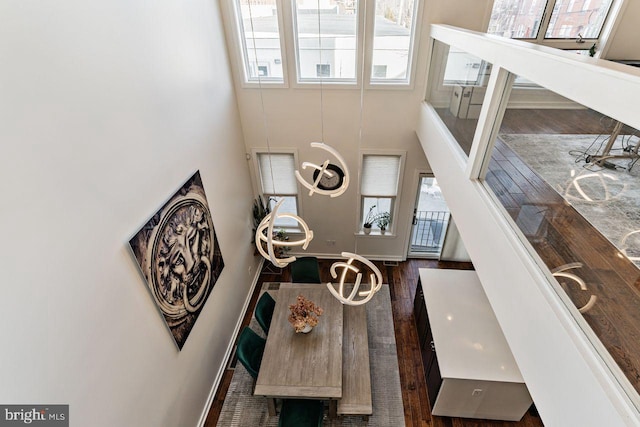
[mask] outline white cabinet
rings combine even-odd
[[[420,269],[420,282],[430,326],[435,354],[442,380],[432,410],[434,415],[515,421],[520,420],[532,403],[531,397],[477,276],[474,271],[433,269]]]

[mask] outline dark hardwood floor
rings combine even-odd
[[[413,314],[413,304],[418,278],[418,268],[442,268],[473,269],[472,265],[468,263],[442,262],[431,260],[409,260],[396,266],[385,266],[381,263],[376,263],[383,273],[384,282],[390,285],[395,334],[398,356],[398,361],[406,426],[411,427],[425,426],[440,427],[504,427],[511,426],[526,427],[543,426],[542,420],[531,409],[519,423],[431,416],[417,334]],[[227,369],[222,380],[209,413],[205,426],[212,427],[216,425],[231,379],[233,371]],[[244,316],[243,326],[249,323],[257,300],[261,283],[278,281],[285,282],[291,281],[288,269],[284,269],[281,275],[262,273],[248,309]],[[321,279],[328,282],[330,278],[329,269],[334,260],[320,260]]]
[[[640,316],[637,311],[640,306],[640,270],[626,257],[620,255],[620,251],[532,170],[505,143],[497,139],[486,178],[487,182],[543,261],[550,270],[571,263],[581,263],[582,267],[573,271],[587,283],[588,293],[569,280],[558,279],[562,288],[578,308],[584,306],[592,294],[598,298],[594,307],[581,315],[625,374],[636,391],[640,391]]]

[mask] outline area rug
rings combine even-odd
[[[371,371],[376,373],[371,377],[372,385],[373,415],[365,422],[361,417],[340,417],[331,421],[325,416],[323,426],[369,426],[376,427],[405,426],[395,339],[391,309],[391,301],[388,285],[383,285],[382,289],[366,304]],[[253,381],[251,377],[241,364],[237,363],[217,425],[221,427],[239,427],[278,426],[278,416],[268,417],[266,398],[252,395]],[[277,284],[263,284],[262,292],[267,291],[277,300]],[[250,327],[259,334],[264,335],[256,320],[252,318]]]
[[[588,156],[601,153],[608,139],[607,135],[514,134],[500,135],[501,139],[586,219],[620,250],[625,249],[629,256],[638,256],[640,252],[640,232],[625,238],[628,233],[640,229],[640,162],[634,164],[628,159],[617,159],[611,161],[610,167],[602,168],[585,161]],[[634,137],[619,137],[613,147],[612,154],[621,153],[623,145],[635,145],[639,138]]]

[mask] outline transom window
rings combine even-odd
[[[356,1],[352,8],[341,7],[343,2],[337,1],[297,0],[293,2],[294,8],[296,53],[298,80],[302,82],[316,81],[320,78],[338,81],[356,82],[357,26]]]
[[[408,82],[411,65],[411,56],[415,23],[417,1],[411,0],[389,0],[385,1],[376,1],[373,47],[371,83],[398,82]]]
[[[273,82],[283,82],[283,76],[282,57],[280,39],[280,32],[276,0],[233,0],[235,7],[242,50],[242,57],[245,73],[246,82],[255,82],[262,81],[266,83]]]
[[[589,50],[593,45],[598,43],[605,22],[614,0],[495,0],[487,33],[513,38],[520,39],[563,49],[578,50]]]
[[[244,73],[244,83],[250,85],[258,83],[288,85],[288,76],[294,76],[297,84],[316,84],[320,82],[329,84],[360,85],[362,76],[369,85],[409,85],[411,79],[414,51],[414,46],[419,0],[244,0],[226,0],[234,5],[238,47]],[[366,68],[362,62],[366,57]]]

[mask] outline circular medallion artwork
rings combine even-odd
[[[199,173],[197,171],[142,228],[129,242],[144,276],[154,301],[161,313],[177,345],[181,349],[224,266],[222,256],[215,233],[211,215]]]
[[[170,205],[155,234],[151,253],[152,273],[151,289],[156,302],[164,314],[171,319],[171,324],[184,321],[186,314],[196,312],[201,306],[211,284],[209,280],[211,275],[213,227],[209,210],[201,201],[194,198],[179,199]]]

